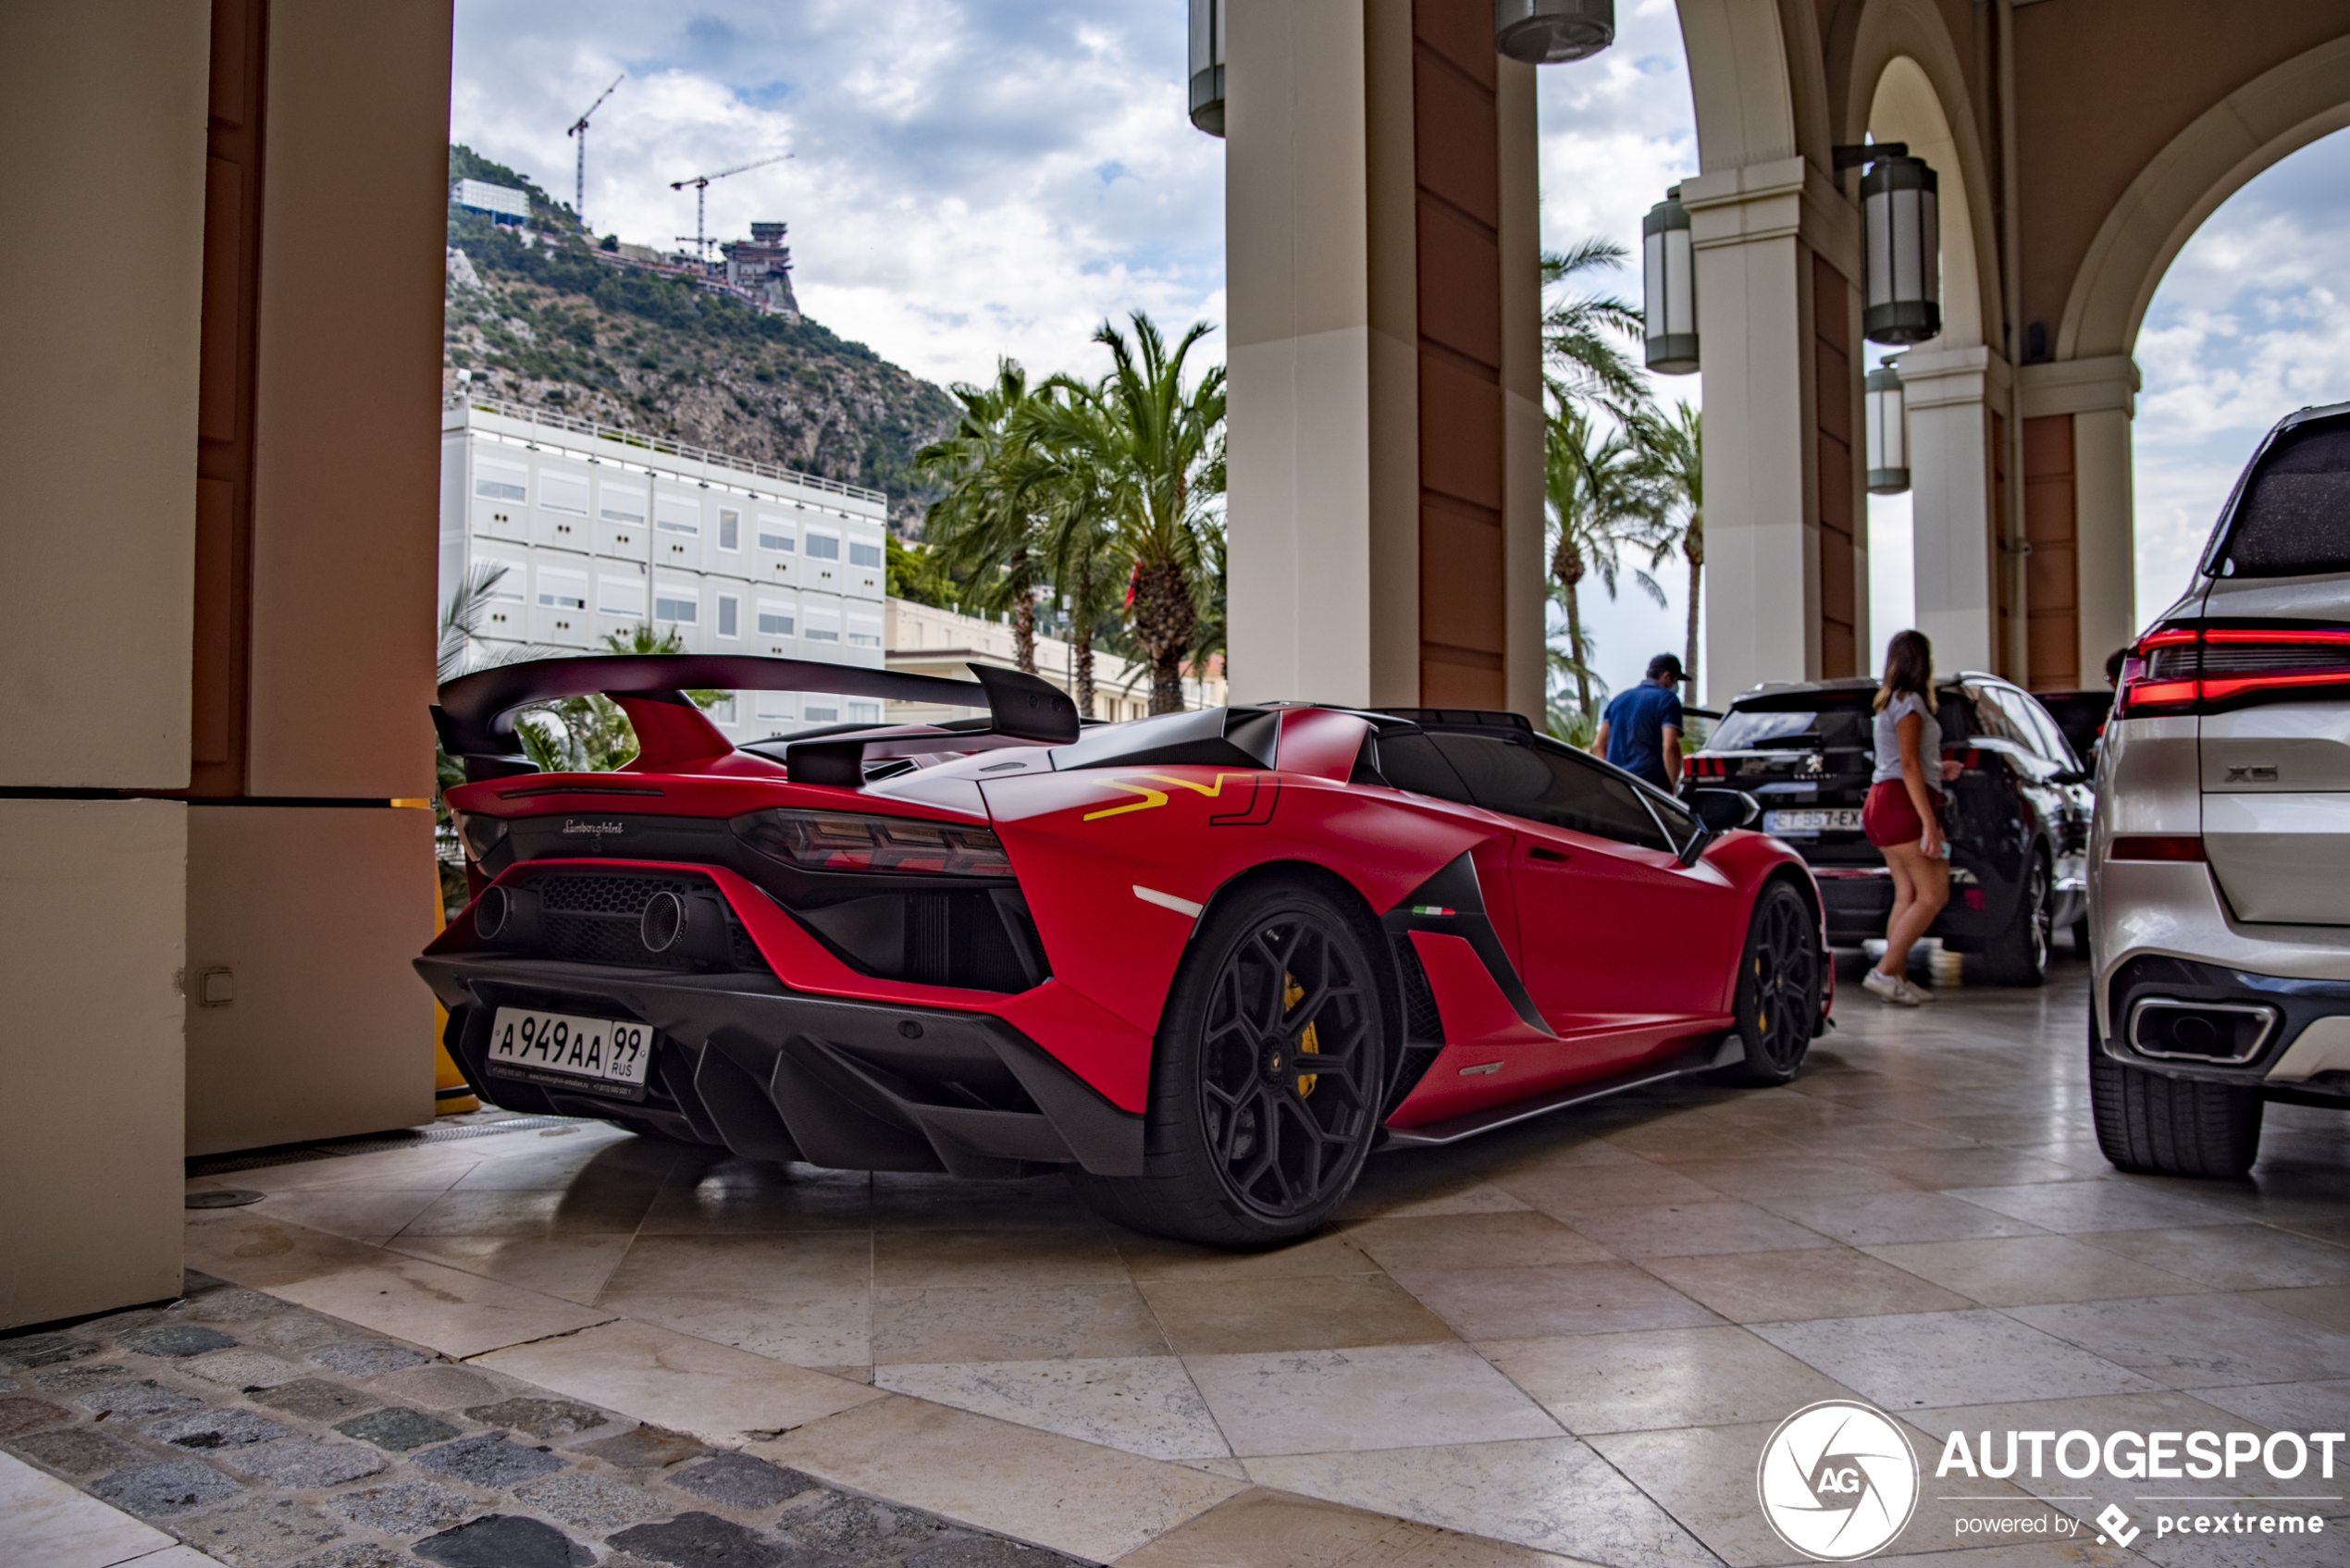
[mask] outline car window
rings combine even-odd
[[[1633,786],[1585,757],[1525,742],[1469,735],[1440,734],[1431,737],[1481,808],[1652,849],[1670,850],[1664,834]]]
[[[1971,688],[1976,718],[1976,734],[1981,740],[2010,743],[2028,753],[2037,753],[2038,742],[2009,710],[1996,687]]]
[[[1734,708],[1711,733],[1703,748],[1711,752],[1759,749],[1816,749],[1837,747],[1865,747],[1869,743],[1867,730],[1868,711],[1860,702],[1844,702],[1812,710]]]
[[[2030,722],[2038,743],[2035,749],[2055,765],[2069,769],[2077,765],[2059,726],[2039,702],[2028,697],[2010,698]]]
[[[2291,431],[2277,440],[2245,484],[2217,569],[2224,576],[2270,577],[2350,571],[2350,536],[2340,521],[2350,507],[2350,424],[2336,420]]]
[[[1377,740],[1377,757],[1380,774],[1396,788],[1462,804],[1476,805],[1477,801],[1427,735],[1413,733],[1381,735]]]

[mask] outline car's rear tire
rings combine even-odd
[[[2035,849],[2031,857],[2014,916],[2005,929],[1985,942],[1983,953],[1987,976],[1994,985],[2033,987],[2044,983],[2053,935],[2050,878],[2047,858]]]
[[[2238,1179],[2247,1173],[2257,1160],[2265,1104],[2257,1090],[2229,1084],[2171,1078],[2115,1060],[2105,1054],[2097,1039],[2094,1013],[2089,1025],[2090,1074],[2094,1117],[2101,1149],[2110,1163],[2125,1171],[2209,1179]]]
[[[1816,920],[1801,895],[1783,880],[1768,882],[1755,902],[1741,959],[1734,1004],[1736,1036],[1743,1046],[1744,1059],[1723,1071],[1725,1081],[1754,1086],[1781,1085],[1794,1079],[1806,1055],[1818,1020],[1825,967]]]
[[[1185,1241],[1231,1247],[1270,1246],[1308,1235],[1330,1220],[1350,1191],[1378,1133],[1388,1066],[1388,1023],[1371,944],[1360,920],[1304,881],[1282,879],[1243,888],[1206,915],[1170,991],[1155,1045],[1143,1176],[1106,1178],[1071,1167],[1069,1178],[1080,1196],[1105,1217],[1135,1229]]]

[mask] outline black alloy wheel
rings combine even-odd
[[[1283,880],[1246,889],[1210,914],[1194,938],[1169,997],[1156,1045],[1144,1176],[1108,1179],[1070,1168],[1071,1184],[1107,1218],[1153,1233],[1218,1245],[1262,1246],[1303,1237],[1328,1221],[1352,1189],[1377,1134],[1388,1058],[1387,1019],[1363,923],[1317,888]]]
[[[1825,971],[1817,920],[1800,895],[1785,881],[1774,881],[1765,885],[1753,908],[1738,975],[1733,1011],[1746,1059],[1728,1068],[1723,1076],[1735,1082],[1762,1087],[1791,1081],[1801,1066],[1818,1024]]]
[[[2030,858],[2017,908],[2007,929],[1991,938],[1985,945],[1984,955],[1987,977],[1997,985],[2032,987],[2043,984],[2053,944],[2053,913],[2049,866],[2046,855],[2035,848]]]

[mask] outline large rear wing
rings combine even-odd
[[[899,756],[1009,744],[1067,744],[1079,736],[1079,715],[1069,694],[1033,675],[974,663],[974,683],[810,661],[753,655],[596,655],[495,665],[441,685],[432,715],[444,749],[464,762],[469,781],[538,772],[514,734],[517,716],[529,706],[597,693],[624,703],[636,722],[641,748],[637,765],[658,770],[665,761],[727,754],[733,747],[684,696],[687,688],[809,692],[987,710],[990,719],[984,730],[878,725],[860,733],[833,733],[786,747],[786,767],[798,782],[857,787],[866,755]]]

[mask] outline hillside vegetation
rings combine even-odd
[[[448,243],[466,254],[480,287],[450,277],[446,300],[444,362],[448,370],[472,369],[476,389],[491,395],[884,490],[890,495],[893,529],[918,537],[921,512],[939,488],[915,472],[912,455],[952,426],[957,408],[946,392],[805,316],[795,323],[699,289],[690,280],[598,261],[563,204],[516,172],[454,145],[450,175],[523,188],[531,193],[530,244],[481,214],[449,208]]]

